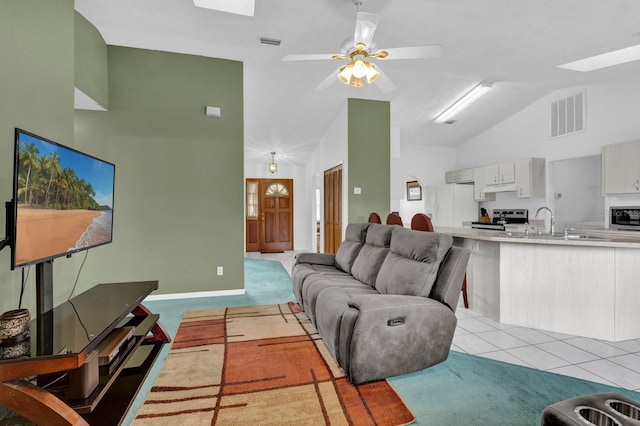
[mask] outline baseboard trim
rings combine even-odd
[[[210,291],[200,292],[178,293],[168,294],[150,295],[144,299],[146,301],[166,300],[177,299],[197,298],[208,297],[231,296],[238,295],[245,295],[245,289],[238,289],[236,290],[226,290]]]

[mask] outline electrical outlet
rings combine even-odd
[[[218,266],[217,269],[217,274],[218,276],[222,276],[223,274],[223,268],[222,266]]]

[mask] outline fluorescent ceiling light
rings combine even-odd
[[[625,63],[633,61],[640,60],[640,45],[630,47],[621,49],[602,54],[576,61],[557,66],[557,67],[583,72],[587,72]]]
[[[254,17],[255,0],[193,0],[195,6],[224,12]]]
[[[441,114],[434,119],[434,123],[438,124],[449,123],[451,119],[457,114],[476,100],[492,88],[492,84],[486,83],[480,83],[472,89],[466,94],[455,102]]]

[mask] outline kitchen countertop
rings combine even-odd
[[[606,229],[585,229],[580,233],[587,238],[578,238],[574,236],[565,237],[560,234],[552,237],[547,234],[525,236],[523,233],[517,232],[510,235],[505,231],[486,230],[461,227],[435,227],[435,231],[452,235],[454,237],[496,242],[530,244],[543,244],[600,247],[613,247],[640,248],[640,232],[626,231],[621,231]]]

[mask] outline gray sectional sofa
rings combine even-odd
[[[357,384],[421,370],[445,360],[449,352],[457,321],[455,313],[469,256],[468,250],[452,246],[452,237],[442,233],[414,231],[399,226],[363,223],[347,225],[345,238],[336,254],[302,253],[297,255],[292,271],[292,283],[295,296],[351,382]]]

